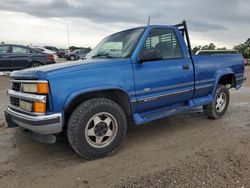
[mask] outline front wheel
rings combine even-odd
[[[33,62],[32,65],[32,67],[38,67],[42,65],[38,62]]]
[[[69,119],[67,132],[68,139],[73,149],[81,156],[87,159],[94,159],[98,158],[103,157],[115,151],[124,138],[126,133],[127,125],[126,117],[124,112],[122,108],[116,103],[108,99],[102,98],[95,98],[84,102],[77,107],[72,114]]]
[[[229,91],[227,87],[223,85],[218,85],[218,87],[217,87],[213,102],[211,104],[205,105],[204,104],[203,109],[205,113],[208,117],[208,118],[213,119],[218,119],[222,117],[226,112],[229,104],[230,98],[230,96]]]

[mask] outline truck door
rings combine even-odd
[[[156,109],[170,106],[175,105],[187,105],[187,101],[191,99],[193,94],[193,87],[194,81],[193,72],[193,68],[191,60],[187,57],[185,57],[182,49],[178,40],[175,30],[168,28],[156,28],[152,29],[145,42],[141,53],[148,50],[157,50],[162,57],[162,59],[156,60],[151,60],[143,62],[133,64],[135,80],[135,85],[137,100],[138,108],[138,112],[141,113],[152,110]]]

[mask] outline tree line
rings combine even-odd
[[[250,38],[248,38],[245,43],[237,45],[235,45],[233,49],[238,51],[238,52],[242,53],[243,57],[246,59],[250,59]]]
[[[245,59],[250,59],[250,38],[248,38],[244,43],[236,45],[233,48],[233,50],[237,50],[238,52],[242,54]],[[198,51],[201,50],[225,50],[228,48],[224,47],[220,48],[216,48],[216,45],[212,43],[210,43],[210,44],[202,46],[195,46],[192,50],[194,54]]]

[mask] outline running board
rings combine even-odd
[[[170,108],[165,108],[148,112],[140,114],[136,114],[134,115],[135,119],[137,125],[141,124],[155,120],[166,117],[182,112],[184,112],[189,110],[193,107],[187,106],[178,106],[180,107]]]

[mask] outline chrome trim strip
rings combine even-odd
[[[244,73],[237,73],[239,74],[235,74],[235,76],[244,76]]]
[[[17,112],[9,108],[7,108],[8,113],[10,113],[10,114],[18,117],[21,118],[32,121],[39,121],[48,120],[52,119],[57,118],[59,117],[61,121],[62,119],[62,115],[58,113],[56,114],[49,115],[39,116],[32,116]]]
[[[48,83],[48,81],[44,80],[12,80],[14,79],[10,80],[10,82],[14,82],[18,83],[22,82],[20,83]]]
[[[195,84],[197,84],[209,82],[214,82],[216,80],[214,79],[204,79],[206,80],[195,81]]]
[[[244,77],[244,75],[236,75],[236,77]]]
[[[164,94],[161,95],[148,97],[149,98],[138,99],[138,102],[148,102],[152,101],[157,100],[160,98],[162,98],[170,96],[177,95],[183,93],[185,93],[193,91],[193,89],[188,89],[180,91],[170,93]]]
[[[241,78],[236,78],[236,81],[239,81],[244,80],[244,77],[239,77]]]
[[[131,100],[131,103],[136,103],[137,101],[138,100],[135,99]]]
[[[190,86],[194,84],[193,80],[192,82],[189,82],[178,84],[167,86],[158,87],[154,88],[151,88],[151,92],[159,91],[162,90],[171,89],[184,86]],[[149,92],[145,92],[144,88],[143,90],[136,91],[136,94],[140,94],[147,93]]]
[[[213,87],[213,84],[207,84],[209,85],[197,86],[196,85],[195,89],[201,89],[211,87]]]
[[[46,114],[44,113],[40,113],[30,112],[22,109],[22,108],[14,106],[10,104],[7,106],[11,109],[12,109],[26,113],[34,116],[41,116]]]
[[[42,95],[37,95],[25,93],[18,92],[8,89],[7,92],[9,96],[11,96],[22,99],[30,101],[46,102],[46,96]]]
[[[135,91],[131,91],[130,90],[129,95],[135,95]]]

